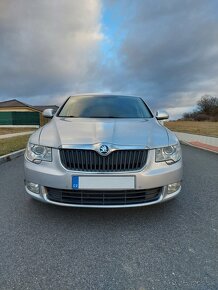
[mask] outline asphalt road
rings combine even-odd
[[[4,164],[0,165],[0,289],[58,289],[62,290],[69,289],[131,289],[143,290],[152,289],[218,289],[218,155],[183,145],[184,167],[184,179],[182,193],[176,199],[166,203],[149,207],[126,209],[83,209],[65,208],[47,205],[32,200],[24,194],[23,181],[23,158],[19,158]]]

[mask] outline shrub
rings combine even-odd
[[[204,114],[198,114],[197,116],[196,114],[195,120],[198,121],[206,121],[210,119],[210,117],[208,115]]]

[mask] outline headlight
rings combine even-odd
[[[44,146],[40,145],[36,145],[34,144],[28,143],[26,150],[26,158],[30,161],[35,163],[39,163],[42,161],[47,161],[51,162],[52,160],[52,149],[49,147]]]
[[[161,148],[155,149],[155,161],[157,162],[161,162],[165,161],[167,164],[171,164],[176,162],[180,160],[181,158],[181,148],[179,142],[178,144]]]

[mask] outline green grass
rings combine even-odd
[[[12,152],[25,148],[28,141],[30,135],[26,135],[24,136],[20,136],[3,139],[0,139],[0,156],[11,153]]]
[[[218,137],[218,122],[202,121],[168,121],[170,122],[165,122],[164,125],[168,128],[173,131],[180,132],[189,133],[194,134],[207,136],[214,137]]]

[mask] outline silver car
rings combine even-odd
[[[158,110],[155,117],[142,99],[138,97],[110,95],[91,95],[70,96],[55,114],[51,108],[44,111],[44,116],[52,119],[49,123],[39,129],[30,137],[25,154],[25,188],[27,193],[35,199],[48,203],[62,206],[107,208],[130,207],[150,205],[166,201],[176,196],[181,191],[182,167],[182,161],[180,145],[176,135],[160,124],[158,120],[168,119],[167,113]]]

